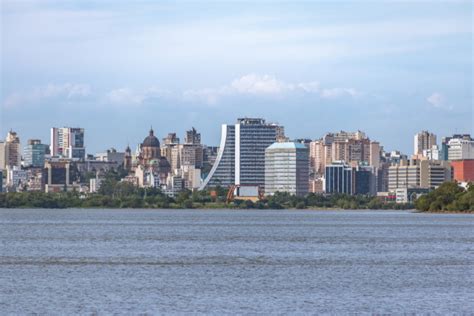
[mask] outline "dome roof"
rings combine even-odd
[[[154,132],[153,129],[150,129],[149,136],[147,136],[144,140],[142,144],[142,147],[160,147],[160,143],[157,137],[154,136]]]

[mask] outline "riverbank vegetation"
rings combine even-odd
[[[474,212],[474,185],[470,184],[466,190],[454,182],[446,182],[436,189],[429,193],[421,196],[415,201],[415,206],[417,210],[424,212]]]
[[[0,208],[186,208],[196,208],[217,209],[221,208],[240,209],[406,209],[413,208],[413,205],[407,204],[384,203],[379,198],[366,196],[334,195],[327,196],[312,193],[302,197],[293,196],[287,193],[279,193],[256,202],[248,200],[235,200],[226,204],[226,189],[217,187],[213,194],[209,191],[183,191],[173,198],[167,196],[157,189],[150,189],[138,188],[128,183],[121,182],[115,184],[113,190],[101,189],[99,193],[84,195],[77,192],[45,193],[41,192],[0,193]]]

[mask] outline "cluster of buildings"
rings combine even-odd
[[[239,118],[235,124],[223,124],[221,130],[221,140],[218,147],[207,146],[201,143],[201,135],[194,127],[186,132],[182,143],[176,133],[168,133],[160,142],[152,129],[133,152],[129,146],[122,152],[112,148],[104,152],[93,155],[86,154],[84,128],[52,128],[50,144],[43,144],[39,139],[30,139],[22,149],[18,134],[10,130],[4,142],[0,142],[0,189],[10,191],[38,191],[53,192],[75,190],[92,193],[99,189],[106,172],[111,169],[122,170],[124,175],[121,181],[128,182],[139,187],[157,187],[170,197],[185,189],[200,190],[217,187],[228,188],[237,194],[241,192],[251,195],[271,195],[279,191],[301,196],[310,192],[324,194],[376,195],[388,200],[407,202],[447,181],[455,180],[462,184],[474,180],[474,140],[467,134],[457,134],[443,138],[438,146],[436,135],[424,130],[414,136],[414,152],[410,156],[396,151],[386,152],[379,142],[372,140],[362,131],[328,133],[317,140],[299,139],[290,141],[281,125],[267,122],[261,118]]]

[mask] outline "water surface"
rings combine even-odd
[[[0,216],[0,314],[72,314],[76,313],[167,314],[199,313],[214,314],[350,313],[474,313],[474,216],[453,214],[419,214],[390,211],[305,211],[283,210],[273,211],[191,210],[2,210]]]

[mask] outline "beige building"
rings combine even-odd
[[[2,170],[6,169],[6,154],[5,150],[6,146],[5,147],[5,142],[0,141],[0,170]]]
[[[394,191],[399,188],[436,188],[444,182],[452,180],[451,171],[451,167],[449,162],[443,161],[421,160],[409,160],[405,161],[401,161],[398,165],[393,165],[388,168],[388,191]]]
[[[353,132],[348,132],[342,131],[338,133],[327,133],[322,139],[316,140],[310,143],[310,165],[313,173],[321,175],[324,174],[325,166],[335,161],[343,161],[352,165],[356,165],[361,162],[365,162],[378,169],[380,165],[380,153],[381,149],[379,143],[372,141],[361,131]]]
[[[4,161],[5,167],[9,166],[10,167],[21,167],[21,152],[20,139],[15,131],[10,131],[7,135],[6,140],[4,144],[4,154],[5,156]]]
[[[435,144],[436,146],[436,135],[427,131],[421,131],[414,136],[414,155],[423,155],[423,151],[426,150],[431,149]]]

